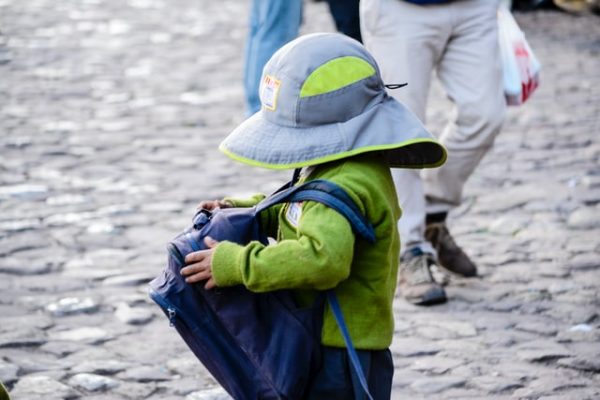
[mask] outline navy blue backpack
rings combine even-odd
[[[207,235],[218,241],[226,240],[242,244],[257,240],[267,245],[269,240],[261,230],[258,216],[261,211],[276,204],[310,200],[320,202],[336,210],[348,219],[356,235],[370,242],[375,241],[373,228],[343,189],[330,181],[315,180],[293,187],[293,180],[254,207],[217,209],[213,212],[202,210],[194,217],[193,226],[180,234],[168,245],[168,265],[157,278],[150,282],[150,296],[162,309],[192,351],[227,392],[235,399],[301,399],[320,362],[321,331],[324,299],[328,301],[344,338],[353,368],[368,398],[371,399],[364,374],[353,346],[333,289],[324,292],[312,307],[298,308],[289,289],[264,293],[254,293],[241,286],[205,290],[203,284],[187,284],[180,273],[186,255],[191,252],[205,249],[204,239]]]

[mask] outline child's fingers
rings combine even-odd
[[[209,268],[209,266],[208,266],[203,263],[195,263],[187,266],[181,269],[180,272],[183,276],[189,276],[203,271]]]
[[[204,239],[205,244],[211,249],[215,247],[219,242],[208,236]]]
[[[206,280],[210,280],[213,282],[209,283],[207,281],[207,289],[215,287],[214,281],[212,281],[212,274],[210,262],[210,257],[204,257],[202,261],[189,264],[180,270],[180,273],[184,276],[187,283],[194,283]],[[205,253],[208,251],[200,251]]]
[[[197,210],[205,209],[206,210],[212,211],[216,209],[223,208],[228,208],[232,206],[231,203],[225,201],[219,200],[211,200],[207,201],[201,201],[197,206]]]
[[[210,250],[202,250],[190,253],[186,255],[185,259],[185,263],[188,264],[199,262],[202,262],[205,258],[209,257],[209,253],[213,250],[208,249]]]
[[[199,210],[203,210],[201,209],[212,211],[216,208],[218,208],[218,204],[217,201],[210,200],[212,201],[202,201],[197,205],[196,209]]]
[[[185,279],[187,283],[194,283],[207,280],[211,278],[212,276],[211,271],[206,269],[197,273],[190,275]]]
[[[208,280],[205,285],[205,289],[209,290],[215,288],[216,286],[216,284],[213,277],[211,276]]]

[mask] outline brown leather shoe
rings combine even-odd
[[[418,305],[432,305],[446,302],[447,298],[443,287],[434,280],[431,271],[431,267],[436,265],[433,256],[427,253],[423,253],[418,247],[407,252],[402,258],[400,263],[399,280],[399,286],[401,295],[410,303]]]
[[[425,237],[433,246],[437,252],[437,258],[440,265],[450,271],[466,277],[472,277],[477,275],[477,267],[460,247],[455,242],[449,232],[445,223],[431,223],[426,226]]]

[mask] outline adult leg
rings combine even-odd
[[[408,86],[400,89],[390,90],[389,94],[409,108],[421,121],[425,122],[426,106],[432,71],[443,49],[446,34],[442,24],[435,21],[442,13],[433,11],[438,11],[441,7],[419,6],[396,0],[361,0],[361,27],[365,46],[373,54],[380,68],[383,80],[386,84],[407,82]],[[392,169],[392,173],[403,212],[399,225],[403,252],[415,246],[428,246],[424,239],[425,203],[422,181],[417,170],[399,169]]]
[[[359,14],[359,0],[327,0],[330,10],[338,31],[359,41],[362,41],[360,29]]]
[[[425,182],[425,192],[428,199],[427,212],[438,212],[447,211],[460,204],[464,184],[487,151],[491,148],[504,120],[506,105],[503,93],[501,75],[501,65],[499,55],[496,17],[497,1],[485,1],[469,0],[452,3],[454,17],[461,19],[455,28],[438,67],[438,75],[449,97],[455,104],[455,118],[446,125],[440,139],[448,151],[448,159],[442,167],[425,171],[423,175]]]
[[[259,88],[263,67],[273,54],[282,46],[298,36],[302,18],[302,0],[253,0],[250,11],[249,34],[245,51],[244,84],[246,98],[247,114],[251,115],[259,110],[261,106],[259,95]]]
[[[424,122],[425,112],[432,70],[442,55],[451,30],[451,22],[446,11],[447,6],[420,6],[397,0],[361,0],[361,26],[364,43],[377,60],[385,83],[408,83],[407,87],[389,92],[393,97],[403,103]],[[435,269],[435,261],[434,250],[429,242],[425,240],[425,214],[426,206],[422,181],[418,170],[398,169],[391,169],[403,214],[399,222],[399,227],[402,244],[399,287],[401,293],[409,302],[425,305],[443,302],[447,299],[444,290],[433,278],[431,271]]]
[[[451,40],[447,44],[445,53],[438,66],[438,75],[449,97],[455,104],[455,118],[447,124],[440,139],[448,151],[448,158],[445,164],[439,169],[423,171],[428,214],[445,213],[460,203],[464,184],[491,146],[500,130],[504,117],[506,105],[502,87],[496,20],[497,1],[466,0],[452,3],[450,15],[457,21],[453,29]],[[436,248],[440,263],[446,268],[467,276],[476,275],[476,267],[454,242],[443,223],[435,223],[428,226],[426,235]]]

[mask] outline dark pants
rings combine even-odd
[[[308,391],[305,398],[313,400],[318,399],[349,399],[362,400],[367,398],[353,369],[349,358],[346,349],[327,347],[322,347],[322,364]],[[369,390],[374,400],[389,400],[391,395],[392,378],[394,370],[391,353],[388,349],[379,351],[366,351],[356,350],[368,384]]]
[[[362,41],[360,29],[359,10],[359,0],[327,0],[330,10],[338,31],[359,41]]]

